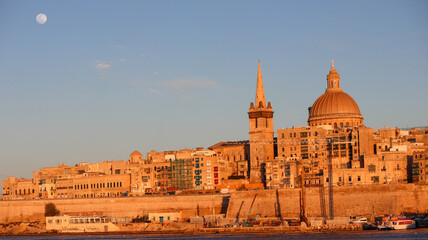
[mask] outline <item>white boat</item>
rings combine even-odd
[[[381,230],[386,230],[390,229],[394,230],[409,229],[415,229],[416,227],[416,222],[408,218],[398,217],[386,217],[384,218],[383,218],[381,223],[378,225],[378,229]]]

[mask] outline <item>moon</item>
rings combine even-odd
[[[37,23],[42,24],[46,23],[47,19],[47,16],[43,13],[41,13],[37,15],[36,18]]]

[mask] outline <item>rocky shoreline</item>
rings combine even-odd
[[[29,223],[20,223],[0,224],[0,236],[13,236],[36,235],[80,235],[84,234],[101,235],[128,234],[150,234],[157,235],[161,234],[170,235],[184,235],[207,234],[225,234],[260,233],[283,233],[296,232],[294,233],[327,232],[354,231],[359,231],[363,230],[362,225],[356,224],[328,225],[305,227],[305,225],[299,226],[266,226],[244,227],[238,227],[226,228],[222,227],[208,228],[204,228],[202,224],[184,223],[169,223],[165,224],[155,223],[142,223],[118,224],[121,230],[116,232],[65,233],[49,232],[46,230],[44,222],[31,222]]]

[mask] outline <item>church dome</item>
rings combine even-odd
[[[131,156],[135,156],[136,155],[138,156],[143,155],[138,151],[134,151],[131,155]]]
[[[309,114],[308,123],[310,126],[327,125],[331,125],[335,127],[356,126],[361,126],[363,123],[363,117],[356,102],[351,96],[344,92],[340,86],[340,76],[334,68],[334,64],[332,64],[332,69],[327,77],[327,83],[328,85],[325,93],[319,97],[309,109]]]

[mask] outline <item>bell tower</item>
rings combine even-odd
[[[250,154],[250,183],[262,183],[262,170],[263,172],[262,164],[269,159],[274,159],[274,141],[273,118],[273,112],[270,101],[266,106],[266,101],[265,97],[262,77],[260,65],[260,60],[258,66],[257,85],[255,102],[250,104],[250,108],[248,113],[249,119]]]

